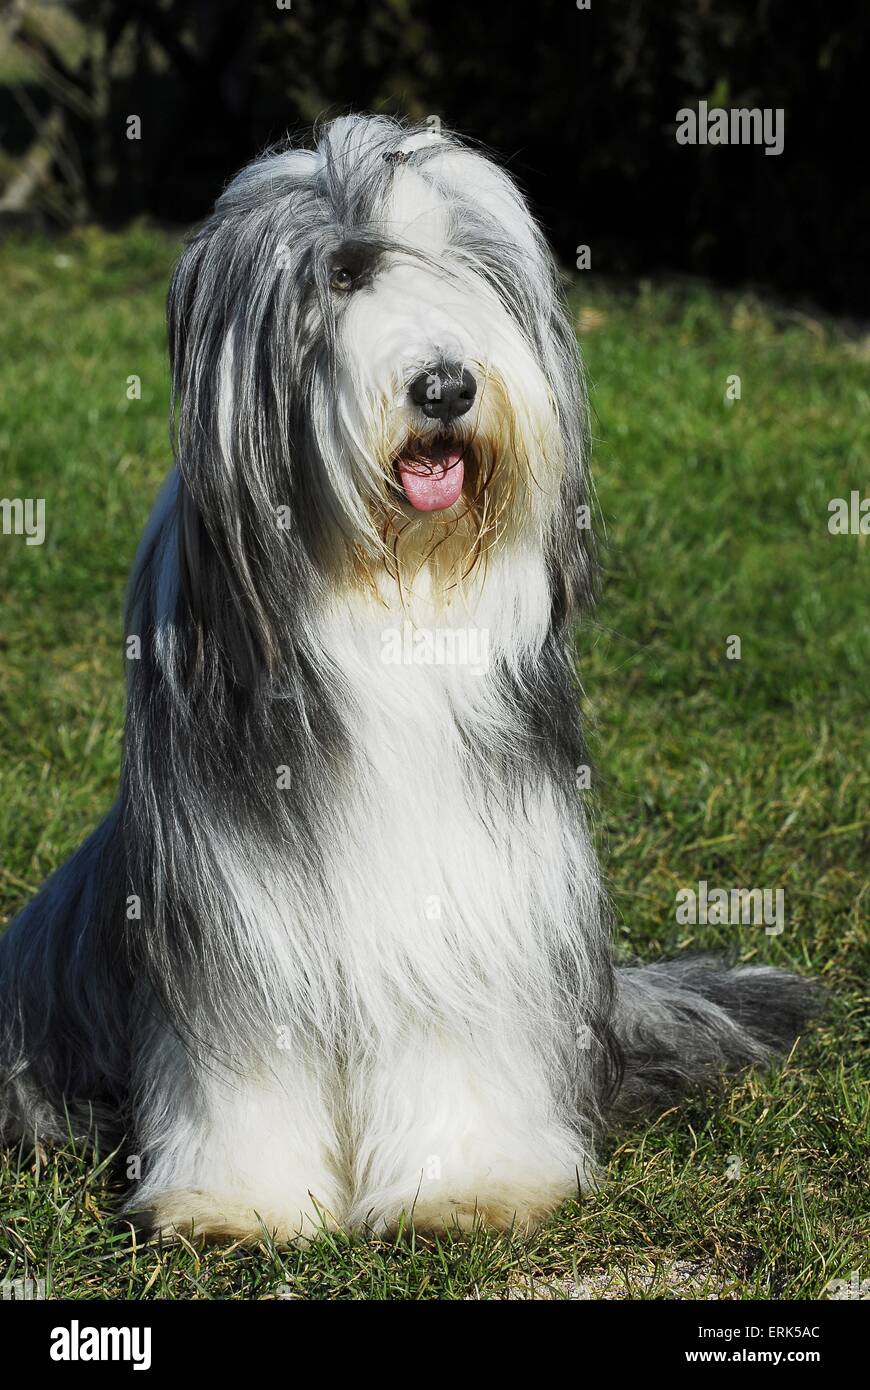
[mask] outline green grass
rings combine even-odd
[[[435,1246],[330,1239],[309,1251],[136,1247],[130,1229],[112,1223],[121,1192],[104,1167],[70,1152],[6,1162],[0,1171],[0,1275],[45,1277],[58,1297],[471,1298],[586,1293],[792,1299],[819,1296],[833,1277],[868,1276],[866,1025],[859,1008],[867,973],[868,775],[866,741],[870,549],[863,538],[827,533],[827,500],[869,487],[868,343],[743,297],[721,297],[696,286],[615,292],[581,282],[575,292],[596,415],[594,465],[606,538],[606,588],[597,619],[577,637],[599,783],[599,836],[616,902],[621,950],[646,957],[711,946],[820,975],[830,990],[829,1012],[777,1075],[752,1075],[613,1144],[602,1191],[566,1207],[529,1243],[488,1236],[446,1238]],[[40,549],[6,536],[0,542],[0,588],[4,595],[0,656],[0,910],[5,921],[98,820],[114,794],[123,703],[120,645],[122,591],[138,534],[168,462],[162,297],[175,246],[144,228],[117,237],[86,231],[58,244],[31,242],[0,247],[3,496],[47,497],[48,538]],[[786,931],[774,938],[758,927],[678,927],[674,893],[704,878],[712,885],[785,889]],[[742,399],[724,403],[726,377],[741,376]],[[126,399],[127,376],[141,376],[142,400]],[[741,660],[726,659],[726,637],[741,636]]]

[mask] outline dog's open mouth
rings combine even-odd
[[[457,501],[462,490],[465,474],[464,448],[455,441],[445,440],[418,441],[395,459],[395,470],[406,499],[417,511],[428,512],[449,508]]]

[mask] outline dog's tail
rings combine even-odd
[[[816,983],[776,968],[749,966],[727,969],[715,957],[699,956],[618,970],[612,1025],[622,1057],[622,1081],[613,1103],[612,1117],[617,1121],[668,1108],[674,1101],[723,1074],[754,1064],[765,1065],[788,1051],[818,1007],[819,991]]]

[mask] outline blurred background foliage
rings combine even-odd
[[[143,213],[175,226],[203,216],[228,177],[258,149],[319,117],[348,109],[386,111],[421,118],[432,115],[495,148],[527,188],[563,260],[573,265],[577,244],[591,245],[593,269],[610,274],[701,273],[727,284],[750,282],[836,310],[859,313],[870,309],[870,193],[862,151],[870,8],[866,3],[795,4],[793,0],[593,0],[585,11],[572,0],[538,0],[533,4],[469,4],[467,0],[233,0],[5,0],[0,26],[0,225],[99,220],[112,225]],[[775,158],[756,147],[680,147],[674,138],[676,112],[703,99],[717,105],[785,108],[785,149]],[[142,119],[142,139],[127,139],[128,116]]]

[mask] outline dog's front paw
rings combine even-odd
[[[447,1189],[436,1193],[421,1192],[406,1200],[370,1208],[364,1217],[359,1207],[352,1224],[364,1225],[378,1234],[394,1236],[398,1231],[412,1227],[417,1234],[435,1235],[450,1232],[496,1231],[529,1236],[566,1200],[576,1193],[576,1186],[562,1182],[531,1188],[527,1184],[517,1188],[483,1186],[475,1192],[473,1188],[464,1192]]]
[[[127,1215],[131,1221],[150,1235],[159,1235],[165,1239],[184,1239],[198,1241],[252,1241],[272,1238],[281,1243],[304,1245],[324,1233],[340,1229],[340,1222],[309,1193],[304,1205],[289,1204],[284,1211],[272,1211],[250,1198],[214,1193],[200,1189],[189,1188],[163,1191]]]
[[[436,1235],[448,1232],[470,1232],[483,1230],[530,1235],[550,1214],[551,1208],[515,1204],[509,1199],[494,1197],[478,1199],[462,1197],[415,1203],[392,1214],[384,1216],[382,1224],[386,1234],[393,1235],[403,1228],[413,1227],[416,1233]]]

